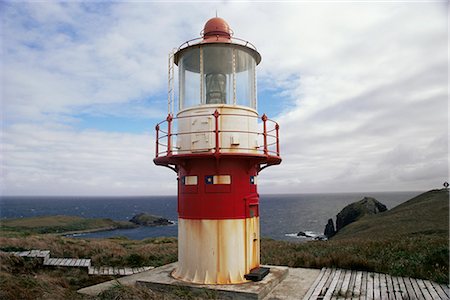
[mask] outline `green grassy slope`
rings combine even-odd
[[[34,233],[62,233],[76,231],[97,230],[104,229],[127,228],[135,227],[135,225],[129,222],[114,221],[110,219],[93,219],[71,216],[58,215],[56,216],[46,216],[26,218],[10,219],[5,219],[0,221],[1,227],[0,231],[4,233],[9,232]]]
[[[448,190],[431,190],[407,201],[388,211],[376,215],[366,216],[357,221],[342,228],[331,240],[341,240],[350,238],[367,239],[373,240],[378,239],[401,237],[411,237],[420,235],[448,237],[449,233],[449,194]]]

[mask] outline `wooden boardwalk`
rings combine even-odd
[[[427,300],[450,299],[449,289],[449,285],[442,285],[431,281],[404,277],[397,277],[379,273],[351,270],[323,268],[303,299],[305,300],[310,299],[377,299],[384,300],[423,299]]]
[[[99,267],[95,267],[91,265],[91,259],[65,258],[50,258],[50,250],[28,250],[30,251],[8,252],[6,253],[22,257],[35,258],[39,258],[44,260],[42,262],[44,266],[66,267],[70,267],[87,268],[89,275],[113,275],[122,276],[135,274],[143,272],[155,268],[150,266],[144,267],[133,268],[123,267],[111,267],[107,266]]]

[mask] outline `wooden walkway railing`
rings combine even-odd
[[[325,299],[377,299],[384,300],[421,299],[431,300],[444,299],[450,299],[449,286],[436,283],[431,281],[404,277],[397,277],[379,273],[351,270],[323,268],[303,299]]]
[[[88,275],[116,275],[120,276],[129,275],[140,273],[155,268],[149,266],[136,268],[122,267],[108,267],[110,266],[97,267],[91,266],[91,259],[65,258],[50,258],[50,250],[29,250],[31,251],[6,252],[6,253],[22,257],[35,258],[41,258],[44,266],[67,267],[75,267],[88,268]]]

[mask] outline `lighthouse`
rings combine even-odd
[[[178,195],[178,263],[171,276],[186,282],[204,284],[235,284],[247,282],[260,269],[260,243],[259,198],[257,190],[258,174],[267,167],[281,163],[279,148],[279,125],[264,114],[260,116],[257,110],[256,66],[261,62],[261,56],[251,42],[233,37],[233,31],[224,19],[216,17],[207,21],[200,37],[186,42],[169,55],[169,73],[168,114],[165,120],[156,125],[156,149],[154,164],[171,168],[177,173]],[[178,69],[178,96],[176,102],[174,77],[175,64]]]

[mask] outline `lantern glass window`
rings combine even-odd
[[[255,70],[256,64],[254,58],[246,51],[240,49],[236,49],[235,53],[236,73],[236,104],[249,107],[256,109],[256,82]]]
[[[199,65],[200,57],[200,52],[199,48],[192,48],[185,52],[180,60],[179,65],[179,104],[181,109],[198,105],[200,100],[200,91],[199,87],[200,83],[200,75],[199,68],[192,68],[191,66]]]
[[[207,45],[201,45],[183,50],[178,63],[179,71],[179,110],[205,104],[221,104],[247,106],[256,109],[256,61],[250,50],[241,46],[226,44],[211,44]]]

